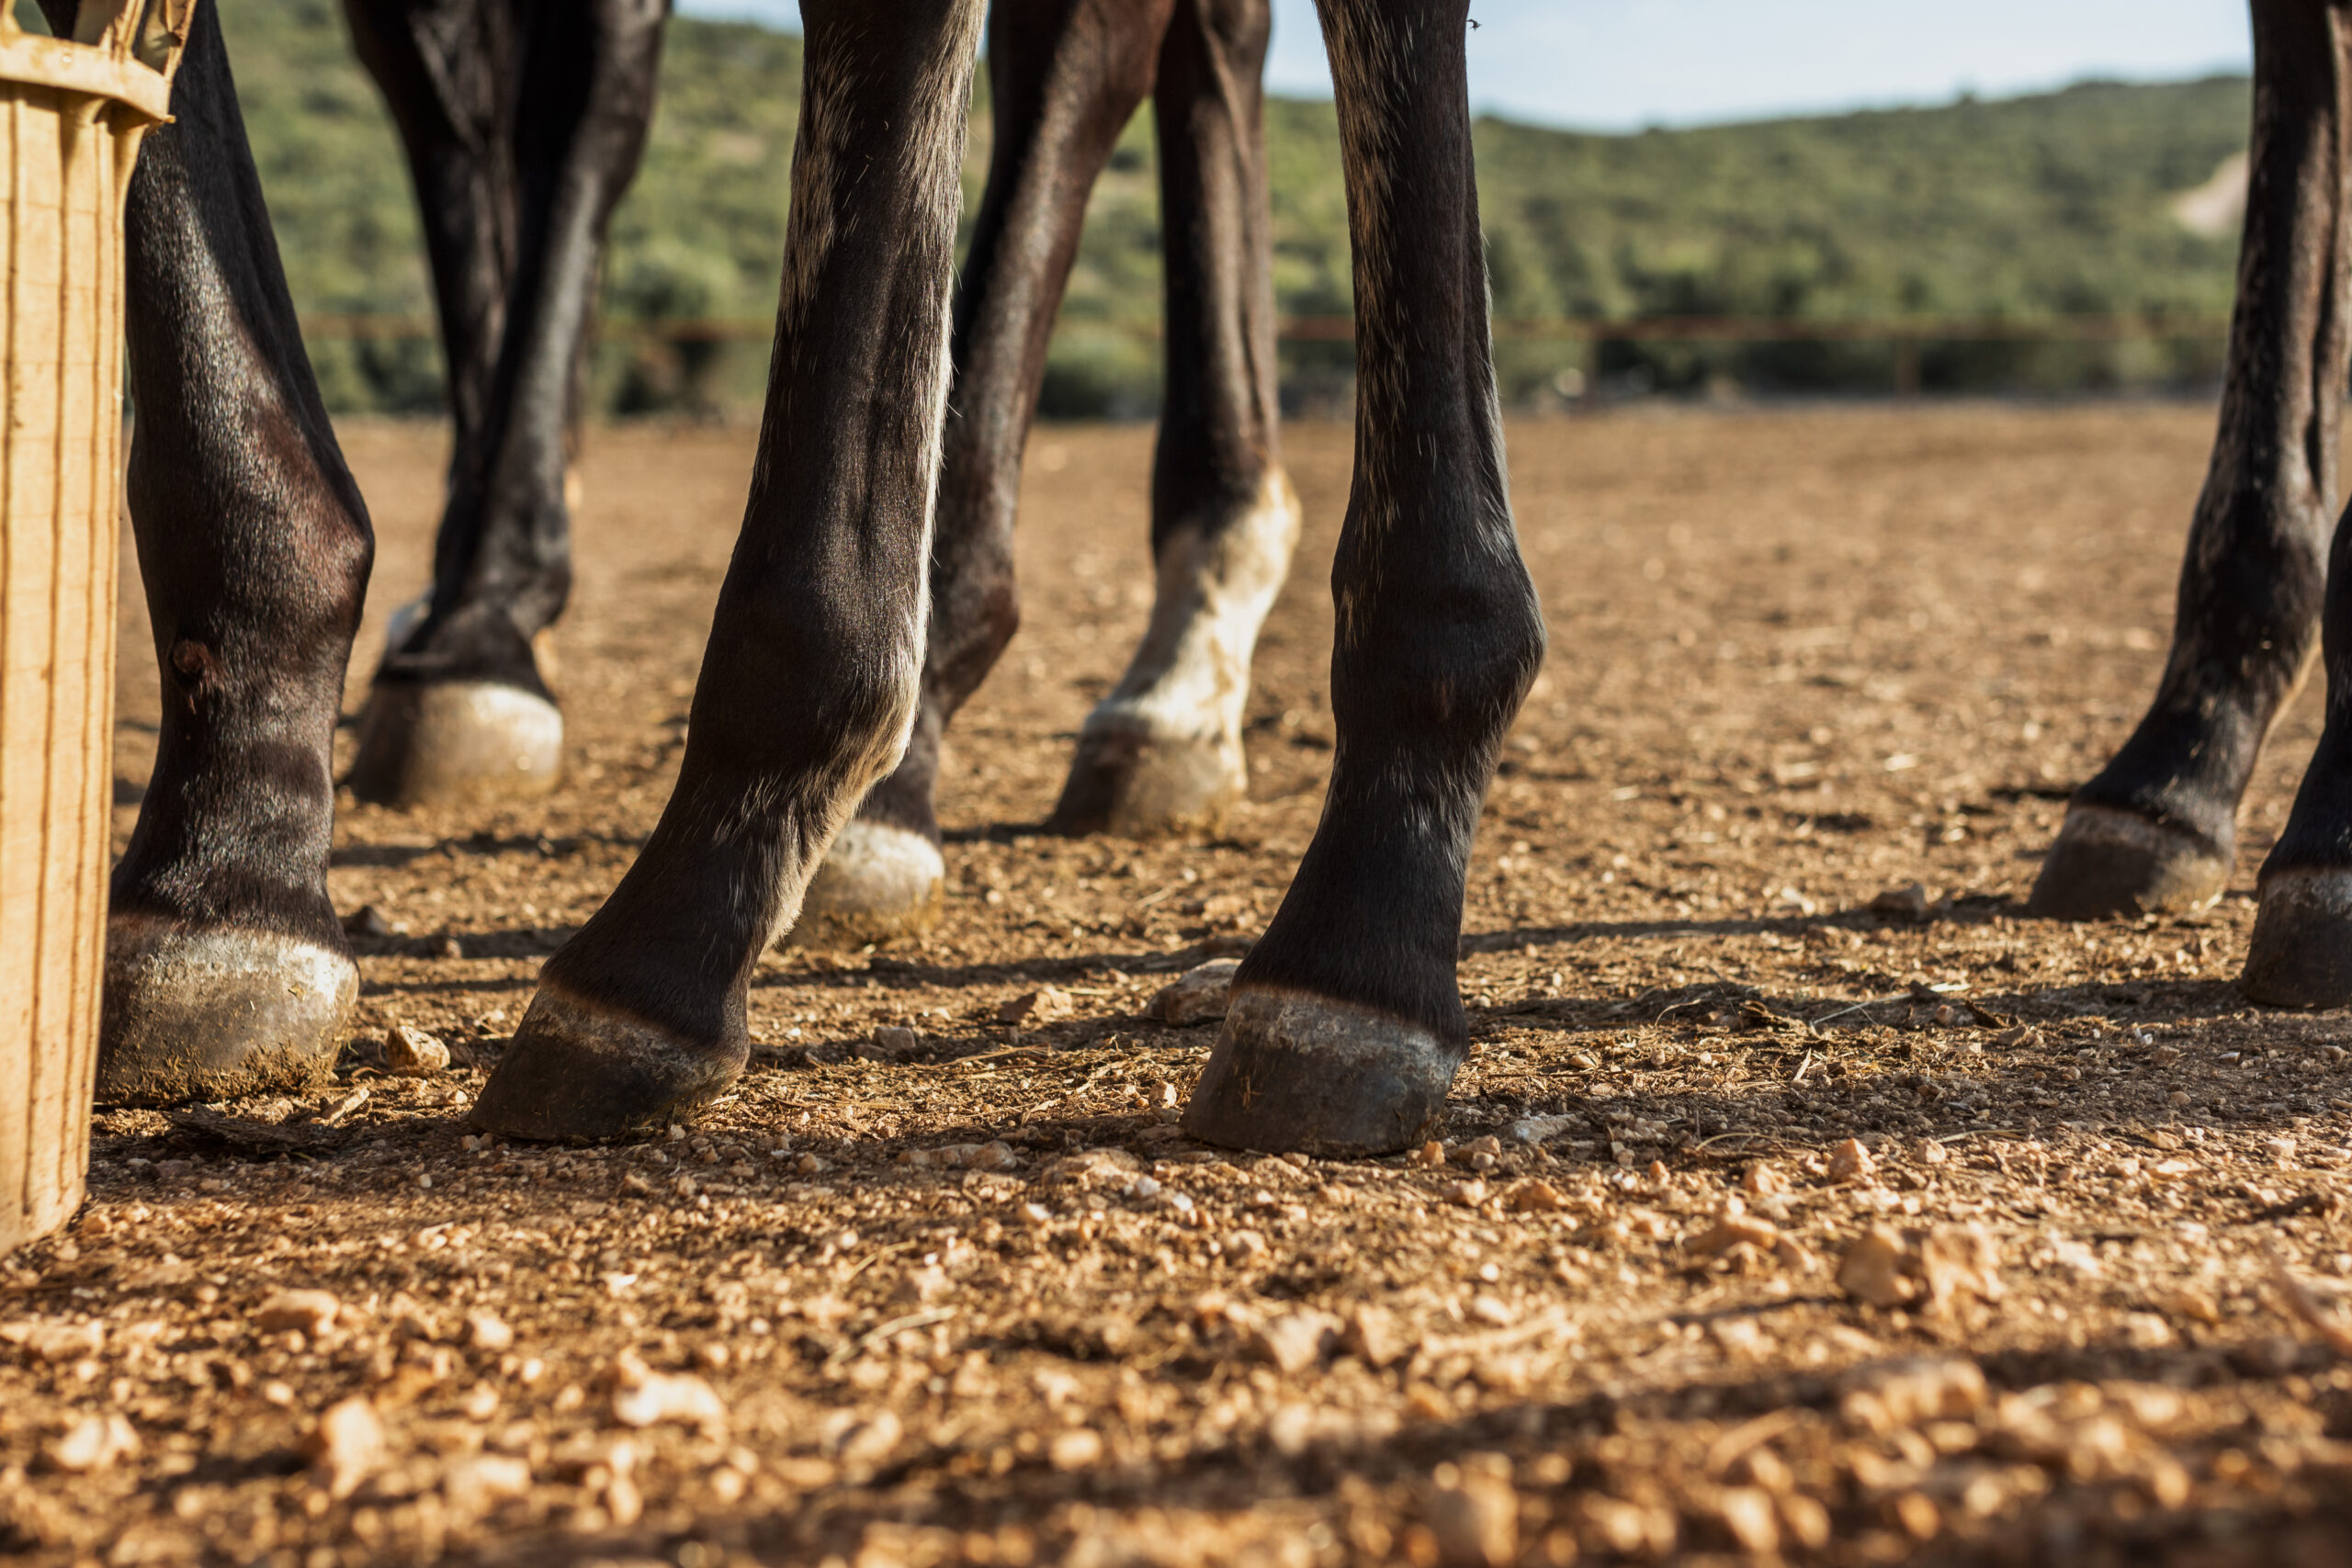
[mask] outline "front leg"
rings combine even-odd
[[[332,738],[373,552],[366,510],[338,449],[301,344],[246,140],[212,3],[199,6],[172,94],[173,122],[148,136],[127,196],[126,250],[129,378],[138,415],[126,486],[161,673],[164,715],[156,761],[130,844],[112,875],[98,1087],[100,1100],[170,1101],[302,1085],[327,1072],[347,1032],[358,976],[324,883],[333,822]]]
[[[2312,0],[2258,0],[2255,6],[2256,84],[2248,198],[2219,431],[2180,574],[2173,644],[2152,707],[2111,761],[2076,792],[2030,896],[2030,912],[2071,920],[2193,908],[2219,897],[2235,867],[2235,815],[2262,744],[2311,655],[2326,577],[2323,553],[2335,490],[2339,423],[2347,352],[2346,205],[2347,85],[2346,8]]]
[[[1323,818],[1283,906],[1237,975],[1227,1025],[1184,1115],[1187,1129],[1208,1142],[1261,1149],[1383,1154],[1408,1145],[1435,1116],[1467,1049],[1468,1028],[1453,977],[1471,840],[1502,737],[1542,660],[1544,625],[1511,524],[1491,361],[1464,70],[1467,0],[1318,0],[1333,69],[1346,169],[1357,310],[1358,400],[1354,482],[1332,576],[1338,612],[1331,691],[1339,737]]]
[[[904,750],[916,702],[933,485],[946,381],[947,315],[967,107],[980,0],[804,0],[805,83],[773,371],[744,525],[718,604],[676,788],[639,860],[582,932],[549,960],[522,1026],[475,1105],[475,1121],[494,1132],[529,1137],[611,1136],[687,1116],[737,1077],[747,1056],[747,980],[762,951],[797,914],[811,874],[850,810]]]

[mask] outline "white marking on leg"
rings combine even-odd
[[[889,914],[922,908],[938,897],[944,879],[944,860],[939,849],[919,833],[887,824],[854,818],[837,834],[809,885],[798,916]],[[795,921],[787,919],[779,924],[776,934],[780,937]]]
[[[1255,642],[1285,578],[1300,525],[1301,506],[1286,474],[1277,468],[1266,476],[1257,503],[1213,537],[1195,528],[1182,528],[1167,540],[1159,558],[1153,614],[1123,680],[1088,716],[1086,734],[1139,734],[1154,741],[1213,743],[1240,766],[1240,736]]]

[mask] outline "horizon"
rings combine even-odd
[[[2149,84],[2247,75],[2251,69],[2250,26],[2245,9],[2191,0],[1983,0],[1965,16],[1866,0],[1779,0],[1769,15],[1743,0],[1477,0],[1467,48],[1473,113],[1550,129],[1596,134],[1627,134],[2008,100],[2092,84]],[[1310,0],[1274,0],[1274,32],[1265,73],[1270,93],[1328,101],[1331,83]],[[708,20],[736,20],[797,33],[797,0],[680,0],[681,14]]]

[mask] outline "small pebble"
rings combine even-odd
[[[1319,1362],[1327,1342],[1333,1338],[1335,1326],[1331,1319],[1320,1312],[1310,1310],[1283,1314],[1256,1327],[1249,1337],[1250,1348],[1257,1357],[1275,1366],[1285,1374],[1296,1374]]]
[[[1518,1501],[1503,1465],[1470,1472],[1450,1464],[1438,1467],[1425,1520],[1437,1546],[1439,1562],[1446,1568],[1504,1568],[1519,1560]]]
[[[1048,985],[1016,998],[1001,1006],[997,1015],[999,1022],[1017,1026],[1035,1027],[1066,1020],[1073,1015],[1076,1006],[1069,992]]]
[[[486,1310],[479,1310],[467,1314],[469,1344],[475,1349],[494,1353],[503,1352],[513,1347],[515,1337],[514,1329],[496,1314]]]
[[[448,1048],[438,1039],[426,1032],[400,1024],[390,1030],[384,1041],[383,1051],[387,1069],[395,1076],[413,1077],[429,1077],[447,1069],[452,1061]]]
[[[1870,1175],[1876,1169],[1876,1162],[1867,1146],[1856,1138],[1849,1138],[1836,1146],[1829,1158],[1827,1169],[1830,1179],[1838,1182],[1856,1181]]]
[[[1057,1432],[1047,1444],[1047,1460],[1053,1469],[1066,1472],[1088,1469],[1099,1462],[1104,1450],[1103,1440],[1098,1432],[1087,1427],[1077,1427]]]
[[[1238,960],[1219,959],[1198,965],[1154,995],[1146,1008],[1149,1017],[1180,1027],[1223,1019],[1227,1011],[1232,978],[1239,964]]]
[[[689,1374],[667,1374],[652,1371],[636,1352],[624,1350],[613,1362],[608,1371],[613,1387],[612,1412],[614,1419],[623,1426],[640,1428],[664,1424],[691,1426],[709,1430],[724,1430],[728,1410],[714,1389],[702,1378]]]
[[[451,1461],[444,1474],[444,1493],[453,1507],[464,1514],[481,1514],[501,1502],[527,1495],[532,1481],[529,1462],[523,1457],[491,1453],[479,1453]]]
[[[254,1320],[256,1326],[266,1333],[300,1331],[314,1341],[324,1336],[334,1325],[339,1312],[339,1302],[333,1293],[321,1290],[289,1290],[275,1292],[256,1309]]]
[[[375,905],[368,903],[343,919],[342,925],[347,935],[378,939],[393,934],[393,926]]]
[[[141,1444],[135,1431],[121,1415],[112,1413],[84,1417],[47,1447],[46,1457],[58,1469],[75,1473],[85,1473],[107,1468],[119,1459],[138,1454]]]
[[[347,1497],[386,1461],[387,1447],[383,1427],[371,1403],[365,1396],[354,1395],[335,1404],[321,1415],[305,1443],[312,1472],[327,1487],[331,1496],[338,1500]]]
[[[1872,898],[1868,907],[1869,912],[1883,917],[1917,920],[1927,919],[1931,905],[1925,885],[1915,882],[1885,889]]]

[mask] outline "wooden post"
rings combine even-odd
[[[1922,344],[1917,338],[1900,338],[1894,341],[1894,390],[1898,397],[1907,399],[1918,397],[1921,388],[1921,365]]]
[[[78,1208],[84,1192],[98,1021],[111,800],[110,761],[120,467],[124,195],[141,134],[164,117],[187,6],[83,5],[81,42],[26,33],[0,8],[0,186],[8,219],[0,270],[0,1255],[57,1228]]]

